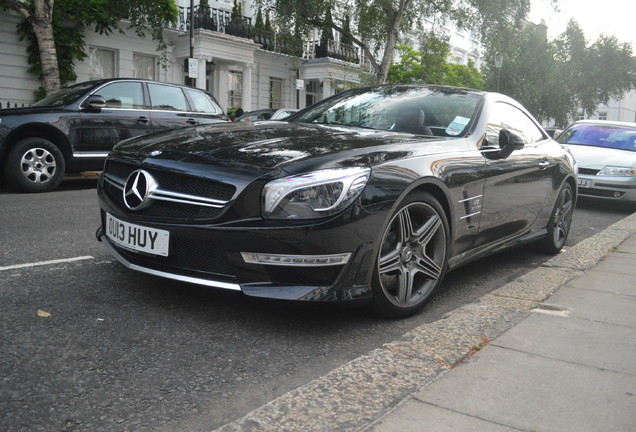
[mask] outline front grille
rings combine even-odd
[[[597,173],[601,170],[596,169],[584,168],[579,168],[578,171],[579,174],[592,175],[597,175]]]
[[[197,197],[222,201],[227,201],[231,199],[236,190],[235,186],[217,181],[203,179],[191,176],[149,168],[143,168],[154,177],[161,190]],[[144,216],[184,219],[213,219],[219,216],[223,210],[223,205],[213,207],[197,204],[190,204],[181,202],[167,201],[156,199],[147,207],[133,213]],[[128,210],[123,199],[123,186],[130,174],[139,167],[115,161],[108,161],[105,167],[104,176],[105,174],[104,190],[108,196],[122,208]]]
[[[149,256],[128,251],[128,250],[117,247],[119,252],[129,261],[134,264],[149,268],[157,268],[157,266],[168,267],[179,269],[232,276],[232,268],[224,252],[213,243],[211,242],[174,237],[170,238],[172,244],[170,255],[166,257],[158,256]]]
[[[326,286],[334,285],[343,267],[342,265],[334,266],[308,267],[285,266],[269,265],[265,268],[272,283],[277,283],[291,285]]]

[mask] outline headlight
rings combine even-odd
[[[351,204],[359,195],[367,183],[370,173],[370,168],[346,168],[342,169],[332,169],[317,171],[302,175],[274,180],[265,185],[263,191],[263,211],[264,217],[274,219],[304,219],[325,217],[334,214]]]
[[[597,173],[597,176],[632,176],[636,175],[634,168],[622,167],[618,167],[606,166]]]

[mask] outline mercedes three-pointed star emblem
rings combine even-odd
[[[146,171],[140,169],[132,172],[127,179],[123,191],[123,199],[126,207],[132,210],[140,210],[148,206],[152,200],[149,198],[151,194],[158,186],[153,177]]]

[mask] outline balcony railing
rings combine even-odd
[[[305,58],[332,58],[354,63],[360,64],[359,48],[353,46],[339,43],[329,40],[327,46],[322,46],[319,41],[307,41],[303,42],[289,35],[282,35],[275,32],[256,28],[251,24],[252,18],[234,14],[229,11],[199,5],[192,8],[192,17],[193,29],[204,29],[249,39],[262,46],[264,50]],[[190,31],[190,7],[179,7],[178,23],[173,28],[183,31]]]

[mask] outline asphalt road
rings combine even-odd
[[[383,320],[364,310],[305,305],[250,299],[237,293],[203,288],[155,278],[128,270],[112,259],[93,235],[99,222],[94,181],[66,181],[60,190],[46,194],[26,195],[0,189],[0,431],[209,431],[239,417],[274,398],[369,351],[423,323],[437,320],[450,310],[471,301],[533,269],[550,257],[528,249],[517,249],[470,264],[448,275],[443,287],[420,315],[401,321]],[[568,247],[632,213],[632,208],[582,200],[576,210]],[[74,259],[80,260],[34,265],[54,260]]]

